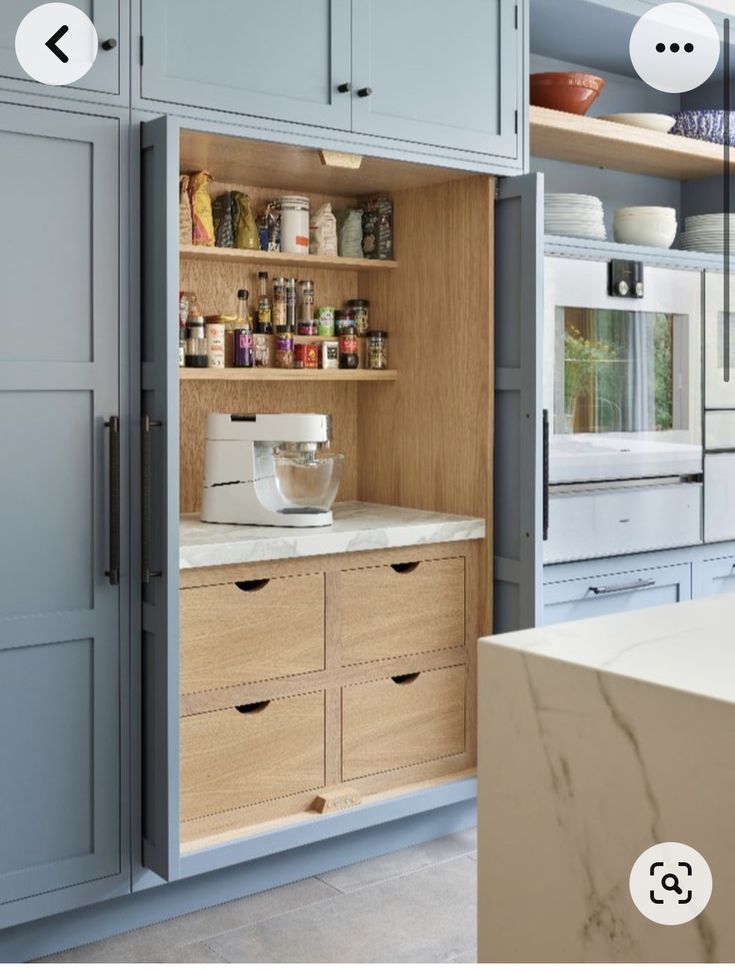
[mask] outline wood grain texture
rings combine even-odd
[[[271,578],[264,574],[266,585],[261,589],[243,590],[233,583],[180,591],[180,690],[183,695],[323,670],[325,662],[325,580],[322,574],[285,578]]]
[[[531,154],[537,156],[622,171],[674,179],[678,181],[723,175],[723,150],[720,146],[696,140],[602,120],[534,106],[530,108]]]
[[[371,302],[371,314],[383,321],[390,334],[389,364],[399,372],[396,384],[358,388],[358,424],[360,436],[358,476],[358,499],[481,517],[488,523],[487,536],[492,537],[493,379],[493,239],[494,179],[478,175],[465,180],[394,193],[394,233],[399,265],[390,275],[361,275],[360,288]],[[480,630],[491,632],[491,541],[485,541],[480,582],[483,593],[477,604]]]
[[[201,382],[281,382],[303,383],[316,382],[320,383],[333,382],[351,383],[374,382],[388,382],[397,380],[397,372],[393,370],[343,369],[275,369],[266,368],[238,369],[180,368],[179,373],[180,380],[184,382],[196,381]],[[294,343],[306,343],[310,339],[304,338]]]
[[[180,722],[181,764],[181,818],[185,820],[204,817],[324,786],[324,698],[321,692],[269,702],[264,710],[244,714],[234,709],[182,718]]]
[[[287,187],[284,191],[334,193],[347,196],[378,193],[466,178],[466,173],[458,169],[395,161],[365,156],[358,171],[323,166],[315,149],[202,132],[184,131],[181,139],[180,166],[183,173],[205,169],[210,170],[219,181],[248,181],[256,185],[279,185]]]
[[[311,806],[314,812],[321,814],[327,814],[353,808],[361,804],[362,800],[359,792],[354,788],[343,786],[338,786],[333,788],[322,791],[315,797]]]
[[[301,276],[308,276],[309,271],[316,270],[377,272],[393,270],[397,265],[396,261],[321,255],[317,254],[298,254],[275,252],[267,252],[229,248],[196,246],[190,244],[180,246],[180,259],[210,262],[227,262],[241,264],[257,264],[259,269],[268,271],[274,275],[286,275],[283,270],[297,268],[302,271]]]
[[[411,563],[408,572],[397,572],[391,565],[343,571],[340,576],[339,612],[341,627],[341,659],[344,666],[461,645],[465,644],[465,560],[459,556],[448,559],[416,561],[415,569]]]
[[[463,753],[465,748],[465,707],[466,671],[464,665],[421,673],[416,680],[400,683],[388,679],[346,687],[342,691],[343,725],[342,747],[343,751],[342,781],[348,781],[415,764]]]

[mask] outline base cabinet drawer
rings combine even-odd
[[[403,563],[345,571],[340,574],[339,614],[341,621],[342,664],[349,665],[414,654],[427,651],[463,645],[465,641],[465,561],[463,557]]]
[[[462,665],[453,667],[345,687],[342,691],[342,780],[347,781],[461,753],[465,751],[465,710],[466,668]]]
[[[316,574],[215,585],[181,590],[180,663],[180,684],[182,695],[322,670],[325,656],[325,583],[323,574]]]
[[[180,791],[182,820],[195,819],[318,788],[325,784],[325,701],[323,691],[182,718],[180,723],[181,775]]]
[[[691,566],[687,563],[674,566],[586,577],[544,585],[543,625],[548,625],[573,621],[675,603],[691,599]]]
[[[713,559],[694,564],[694,586],[695,596],[703,598],[725,594],[735,594],[735,553],[729,557]]]

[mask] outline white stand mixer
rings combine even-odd
[[[207,419],[203,492],[201,520],[208,523],[302,527],[330,526],[333,522],[331,508],[337,493],[343,456],[319,457],[320,450],[329,445],[331,433],[331,416],[317,414],[210,414]]]

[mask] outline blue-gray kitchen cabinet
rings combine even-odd
[[[350,0],[210,0],[206,5],[197,0],[141,0],[141,29],[144,40],[140,95],[145,99],[338,129],[350,129],[350,93],[338,89],[350,81]]]
[[[518,71],[522,58],[520,11],[514,0],[352,0],[352,26],[353,132],[512,159],[518,155],[518,96],[522,86]]]
[[[127,466],[123,432],[119,476],[114,476],[111,418],[121,416],[120,321],[120,119],[49,110],[36,105],[0,104],[0,154],[5,185],[0,261],[3,270],[0,355],[0,508],[2,512],[0,571],[0,928],[129,891],[127,839],[122,808],[125,741],[121,725],[126,666],[122,645],[127,636],[128,568],[124,545],[117,560],[121,581],[114,586],[115,545],[124,526]],[[120,483],[119,506],[113,489]]]
[[[36,0],[2,0],[0,7],[0,87],[36,94],[58,97],[74,97],[82,100],[127,101],[129,90],[129,60],[128,29],[129,11],[128,0],[66,0],[81,9],[92,21],[97,31],[100,47],[94,65],[86,75],[72,84],[58,87],[40,84],[29,77],[20,66],[15,52],[14,41],[18,26],[28,12],[40,4]]]

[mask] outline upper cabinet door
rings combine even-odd
[[[120,93],[120,44],[121,32],[119,0],[66,0],[82,10],[94,23],[100,43],[110,40],[115,40],[115,46],[108,50],[101,47],[91,70],[82,78],[68,87],[73,89],[90,91],[113,95]],[[14,46],[15,34],[20,23],[27,13],[39,5],[38,0],[2,0],[0,7],[0,77],[29,82],[28,86],[47,94],[63,94],[65,89],[45,86],[31,79],[22,69],[17,59]]]
[[[142,96],[147,99],[345,130],[350,128],[350,96],[337,88],[350,81],[350,0],[211,0],[203,5],[200,0],[141,0],[144,49],[142,73]]]
[[[354,132],[507,158],[517,157],[516,113],[519,87],[518,69],[521,62],[522,32],[517,24],[516,0],[353,0],[353,128]]]
[[[3,267],[3,339],[0,349],[0,517],[0,869],[0,927],[17,922],[20,907],[31,917],[45,911],[44,894],[121,875],[126,864],[121,857],[121,628],[128,569],[125,548],[121,546],[120,586],[108,580],[112,552],[107,544],[115,506],[111,490],[110,417],[119,415],[119,123],[114,119],[3,104],[0,108],[0,152],[3,174],[14,190],[5,194],[4,215],[13,232],[0,239],[0,262]],[[125,483],[126,459],[121,450],[120,486]]]

